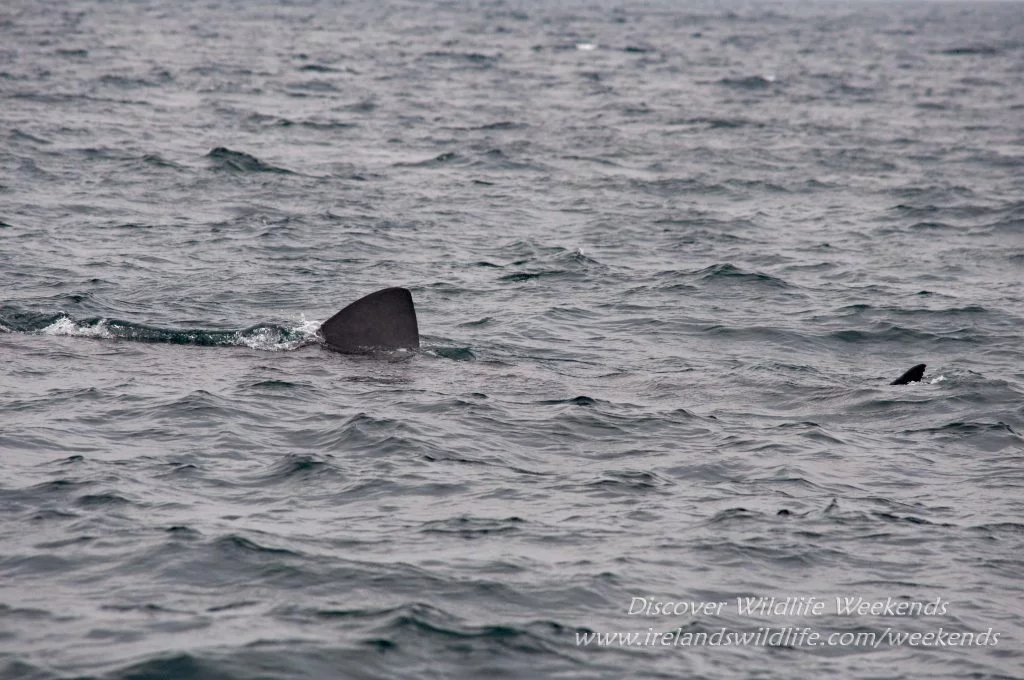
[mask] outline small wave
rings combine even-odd
[[[998,46],[990,45],[963,45],[943,50],[941,54],[952,56],[971,55],[988,56],[992,56],[1000,54],[1002,50]]]
[[[545,276],[561,274],[563,272],[555,271],[544,271],[540,272],[521,272],[507,275],[500,277],[500,280],[510,282],[522,282],[540,278]]]
[[[598,400],[585,395],[580,395],[575,397],[566,399],[544,400],[538,403],[545,405],[567,405],[588,406],[592,406],[598,403]]]
[[[220,538],[215,541],[217,545],[226,551],[233,552],[238,551],[244,554],[248,554],[264,556],[299,556],[299,554],[291,550],[280,548],[275,548],[261,545],[252,540],[235,534],[231,534]]]
[[[376,102],[371,99],[364,99],[360,101],[343,107],[343,110],[359,113],[369,113],[373,111],[377,108]]]
[[[888,512],[870,512],[871,518],[878,519],[888,523],[905,523],[915,525],[925,525],[952,528],[957,526],[955,524],[939,522],[934,522],[926,519],[911,515],[898,515]]]
[[[994,422],[956,421],[939,427],[929,428],[922,431],[934,434],[971,435],[989,433],[1001,434],[1005,433],[1020,440],[1021,436],[1008,424],[1001,421]]]
[[[724,78],[719,80],[718,83],[725,86],[738,89],[751,90],[760,90],[768,88],[776,83],[776,78],[772,75],[755,75],[746,77],[734,78]]]
[[[349,123],[334,119],[328,120],[304,120],[297,123],[302,127],[315,130],[339,130],[356,127],[354,123]]]
[[[81,497],[76,500],[76,505],[87,508],[96,507],[105,507],[119,505],[128,505],[132,502],[120,495],[113,493],[100,493],[98,494],[88,494]]]
[[[245,383],[244,387],[250,389],[283,390],[289,390],[310,386],[306,383],[296,382],[274,379],[269,379]]]
[[[712,195],[724,193],[726,189],[723,184],[709,181],[702,177],[673,177],[669,178],[648,180],[632,178],[628,180],[630,185],[639,191],[662,196],[676,196],[689,194],[696,195]]]
[[[961,317],[966,317],[968,323],[973,322],[973,318],[977,315],[987,315],[993,312],[982,305],[972,304],[961,306],[910,307],[891,305],[873,305],[862,303],[842,306],[830,314],[832,318],[857,319],[868,321],[881,320],[886,320],[892,317],[933,317],[945,320]],[[922,291],[916,294],[923,297],[929,297],[934,295],[927,291]],[[823,317],[815,317],[816,321]]]
[[[377,638],[372,642],[385,649],[411,644],[411,641],[426,640],[433,638],[449,643],[456,641],[463,650],[479,647],[492,653],[496,649],[511,649],[532,654],[550,654],[554,651],[546,636],[547,630],[531,630],[536,627],[530,624],[520,625],[508,625],[494,624],[472,625],[443,610],[421,603],[410,603],[396,609],[387,622],[377,628]],[[554,624],[557,630],[562,630],[561,626]]]
[[[761,517],[762,513],[749,510],[743,507],[736,507],[734,508],[728,508],[717,513],[706,522],[708,525],[712,525],[730,522],[736,520],[756,519]],[[789,514],[780,512],[776,514]]]
[[[671,481],[651,472],[639,470],[623,470],[606,472],[598,479],[587,484],[586,486],[604,491],[621,492],[643,492],[656,490],[673,485]]]
[[[477,68],[489,68],[500,59],[500,54],[495,56],[473,52],[464,52],[432,51],[423,55],[425,59],[441,60],[445,60],[470,66]]]
[[[535,257],[514,261],[511,266],[531,265],[528,269],[507,274],[499,277],[499,281],[512,282],[523,282],[541,278],[556,277],[578,278],[587,275],[590,271],[604,269],[604,265],[597,260],[586,255],[582,249],[569,250],[558,247],[539,257]]]
[[[202,532],[189,526],[181,525],[173,525],[164,529],[165,532],[177,538],[186,539],[197,539],[202,536]]]
[[[696,125],[705,126],[711,129],[733,129],[745,127],[751,127],[760,128],[765,126],[765,123],[741,118],[731,118],[699,116],[692,118],[671,122],[672,125]]]
[[[317,478],[334,475],[337,471],[332,465],[329,457],[309,455],[288,454],[253,479],[260,487],[272,483],[281,483],[296,480],[307,483]]]
[[[395,167],[415,168],[458,167],[485,171],[536,170],[542,170],[543,166],[529,161],[517,160],[499,148],[492,148],[477,152],[457,152],[451,151],[442,153],[432,158],[420,161],[404,161],[395,163]],[[478,184],[491,185],[495,183],[485,180],[476,180]]]
[[[201,655],[194,655],[186,653],[170,655],[154,656],[119,669],[111,676],[124,680],[130,678],[140,680],[150,680],[158,678],[201,678],[205,677],[236,678],[241,676],[227,674],[216,660],[205,658]]]
[[[981,341],[981,336],[971,328],[953,328],[946,332],[932,332],[911,328],[889,323],[877,323],[871,330],[851,329],[845,329],[829,333],[828,337],[844,343],[869,343],[884,342],[907,343],[961,343],[976,344]]]
[[[292,171],[267,164],[261,160],[249,154],[231,150],[225,147],[216,147],[207,154],[207,158],[211,159],[216,169],[237,172],[261,172],[287,174],[293,174]]]
[[[476,327],[487,326],[493,324],[495,320],[494,317],[486,316],[479,319],[465,322],[458,324],[458,327]]]
[[[423,161],[405,162],[399,162],[394,165],[397,167],[425,167],[427,168],[447,164],[460,159],[460,156],[454,152],[444,152],[432,158]]]
[[[328,93],[339,92],[339,88],[332,83],[321,79],[312,79],[302,82],[289,84],[286,88],[290,91],[301,92],[323,92]]]
[[[180,169],[180,166],[172,162],[165,159],[158,154],[152,153],[143,155],[139,158],[139,162],[154,167]]]
[[[308,64],[299,66],[297,70],[303,72],[326,73],[334,73],[339,72],[339,69],[320,64]]]
[[[971,528],[977,530],[983,530],[990,533],[1006,533],[1017,536],[1024,535],[1024,524],[1013,522],[998,522],[979,525]]]
[[[93,484],[95,482],[89,481],[83,481],[60,478],[44,482],[33,487],[34,490],[47,493],[64,493],[73,491]]]
[[[790,191],[783,186],[761,180],[752,180],[730,179],[723,183],[728,186],[744,189],[752,189],[760,191],[765,191],[775,193],[787,193]]]
[[[473,127],[468,129],[474,130],[487,131],[514,130],[518,130],[525,129],[529,127],[528,123],[509,121],[502,121],[498,122],[486,124]]]
[[[153,73],[153,78],[149,79],[138,77],[132,77],[113,74],[108,74],[101,76],[98,80],[101,84],[115,87],[121,89],[132,89],[153,87],[157,87],[165,84],[173,79],[169,72],[160,70]]]
[[[728,263],[723,263],[710,266],[696,272],[695,275],[702,281],[710,283],[748,283],[788,289],[792,286],[782,279],[765,273],[747,271]]]
[[[518,517],[513,516],[501,519],[460,516],[448,519],[427,522],[420,530],[425,533],[435,533],[456,535],[462,538],[469,539],[492,535],[514,533],[521,531],[524,520]]]
[[[49,145],[53,143],[48,140],[35,136],[17,129],[12,129],[9,135],[10,139],[17,141],[26,141],[42,145]]]
[[[357,413],[340,425],[314,433],[311,440],[318,450],[325,451],[372,452],[377,456],[414,452],[418,455],[426,456],[435,450],[441,455],[439,448],[428,441],[417,428],[405,422],[389,418],[379,418],[363,413]]]
[[[477,358],[470,348],[466,347],[432,347],[427,350],[428,353],[443,358],[458,361],[473,361]]]

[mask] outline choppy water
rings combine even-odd
[[[0,13],[0,678],[404,678],[1021,677],[1024,673],[1024,439],[1024,183],[1024,4],[1009,3],[369,2],[9,1]],[[352,299],[390,284],[410,287],[418,305],[424,350],[381,358],[337,356],[318,344],[316,326]],[[580,644],[590,633],[754,631],[768,625],[844,633],[988,632],[990,644],[610,646]],[[736,597],[827,597],[827,611],[789,616],[738,612]],[[945,604],[942,613],[840,615],[835,597]],[[716,614],[629,615],[633,598],[729,602]],[[929,363],[925,383],[893,388],[887,383],[915,362]]]

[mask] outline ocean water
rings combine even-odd
[[[1024,676],[1024,7],[1022,2],[596,2],[524,0],[323,1],[6,0],[0,12],[0,679],[287,678],[1018,678]],[[422,350],[356,358],[327,351],[315,329],[347,302],[391,284],[410,288],[419,310]],[[892,387],[892,379],[919,362],[929,364],[923,383]]]

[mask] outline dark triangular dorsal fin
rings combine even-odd
[[[908,383],[921,381],[927,364],[922,363],[914,366],[908,370],[898,378],[891,383],[893,385],[903,385]]]
[[[330,349],[345,353],[362,353],[376,349],[414,349],[419,347],[418,324],[410,290],[403,288],[393,287],[374,292],[348,305],[321,325],[320,331]]]

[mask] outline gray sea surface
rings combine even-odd
[[[0,23],[0,679],[526,678],[1022,678],[1024,668],[1024,4],[1016,2],[762,2],[467,0],[205,0],[4,0]],[[394,284],[412,290],[424,346],[418,351],[352,357],[329,351],[315,332],[321,322],[360,296]],[[928,363],[922,383],[890,385],[905,369]]]

